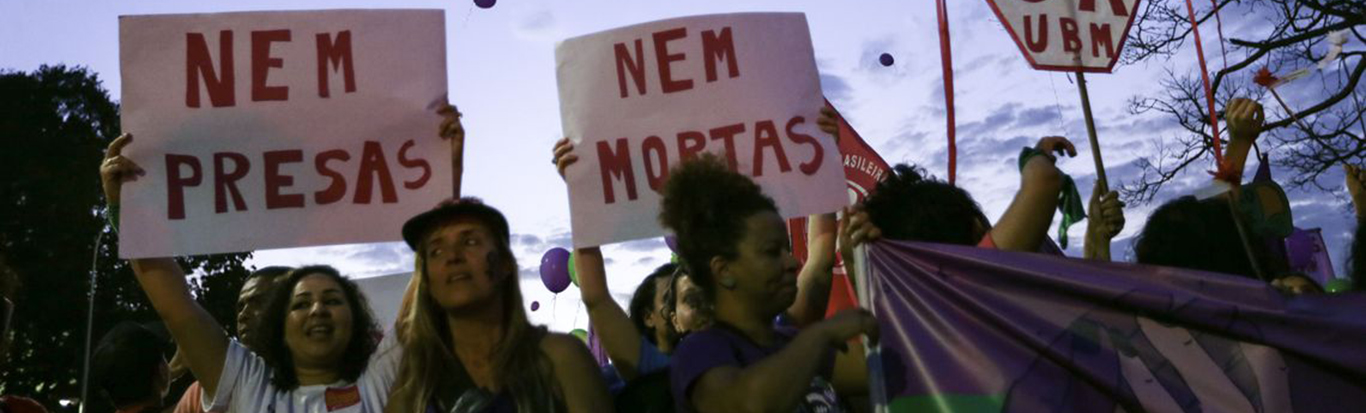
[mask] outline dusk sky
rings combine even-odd
[[[490,9],[479,9],[470,1],[294,1],[286,3],[254,0],[184,2],[180,1],[8,0],[0,4],[0,69],[30,71],[44,64],[85,66],[98,74],[114,99],[120,96],[118,15],[358,8],[436,8],[446,10],[447,62],[450,100],[462,110],[467,131],[464,195],[478,196],[504,212],[512,223],[514,249],[522,269],[525,303],[540,301],[540,310],[530,313],[533,320],[561,331],[587,327],[587,316],[573,287],[555,297],[541,285],[537,270],[541,256],[550,247],[571,245],[566,189],[550,162],[552,144],[562,136],[554,57],[555,44],[565,38],[653,20],[694,15],[754,11],[796,11],[806,13],[824,92],[872,147],[891,163],[912,162],[943,178],[946,174],[945,111],[933,1],[690,1],[686,2],[536,1],[502,0]],[[970,192],[993,220],[1001,215],[1019,184],[1015,155],[1044,135],[1064,135],[1077,144],[1078,157],[1058,162],[1061,169],[1075,178],[1084,197],[1089,197],[1095,175],[1074,79],[1067,74],[1032,70],[984,1],[950,1],[957,106],[958,184]],[[1154,155],[1154,143],[1184,135],[1171,119],[1158,115],[1129,115],[1125,104],[1131,97],[1157,95],[1167,71],[1190,73],[1198,69],[1190,43],[1174,57],[1115,67],[1114,73],[1089,75],[1091,97],[1111,187],[1140,177],[1139,158]],[[413,256],[406,245],[398,242],[255,251],[251,266],[328,263],[357,278],[412,271]],[[1323,175],[1318,184],[1337,192],[1288,188],[1298,228],[1322,228],[1337,271],[1342,273],[1354,226],[1340,168]],[[662,238],[605,246],[610,288],[623,307],[640,279],[670,257]],[[1153,208],[1174,197],[1188,194],[1209,182],[1212,159],[1175,179],[1151,204],[1129,206],[1126,227],[1113,246],[1115,259],[1132,260],[1130,242]],[[1228,12],[1223,22],[1226,37],[1255,32],[1264,26],[1253,16]],[[1085,222],[1072,228],[1069,255],[1080,257]],[[1205,33],[1206,53],[1218,53],[1217,35]],[[1279,119],[1282,112],[1270,101],[1266,101],[1268,118]],[[891,67],[878,63],[883,52],[895,57]],[[1219,67],[1218,56],[1210,54],[1211,69]],[[1362,45],[1349,40],[1348,50],[1362,50]],[[1286,102],[1295,107],[1297,95],[1288,94]]]

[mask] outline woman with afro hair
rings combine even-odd
[[[842,400],[867,391],[866,367],[860,350],[837,352],[849,340],[865,333],[875,340],[879,327],[873,316],[865,310],[846,310],[827,320],[811,324],[799,332],[773,322],[797,299],[800,262],[793,256],[785,224],[774,203],[752,180],[730,169],[721,158],[707,153],[684,162],[671,171],[663,189],[660,222],[675,233],[680,261],[713,305],[715,320],[713,326],[684,337],[672,356],[671,386],[678,412],[795,411],[845,411]]]

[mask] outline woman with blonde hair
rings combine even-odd
[[[530,323],[523,306],[507,221],[500,212],[472,197],[444,202],[434,209],[410,219],[403,227],[403,238],[416,253],[416,271],[401,316],[399,337],[405,351],[386,411],[412,413],[439,412],[611,412],[610,400],[591,355],[578,339],[566,334],[551,333]]]

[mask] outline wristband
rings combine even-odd
[[[120,209],[119,203],[110,203],[106,209],[105,214],[106,221],[116,235],[118,232],[118,224]]]
[[[1049,159],[1051,163],[1056,163],[1056,158],[1046,152],[1030,147],[1023,147],[1020,153],[1018,165],[1020,171],[1023,171],[1029,160],[1036,156],[1043,156]]]

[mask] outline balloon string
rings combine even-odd
[[[576,306],[574,317],[572,324],[574,328],[578,328],[577,319],[578,321],[580,311],[582,306],[582,300],[580,300]]]

